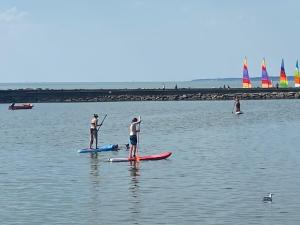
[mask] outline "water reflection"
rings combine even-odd
[[[141,213],[140,191],[139,189],[140,187],[139,183],[140,169],[140,163],[135,161],[134,162],[130,162],[129,170],[130,174],[130,179],[131,177],[129,188],[129,192],[131,193],[132,199],[130,202],[131,202],[130,210],[132,217],[131,222],[132,220],[132,224],[139,224],[139,216]]]
[[[100,176],[99,175],[99,160],[98,155],[97,153],[94,153],[90,154],[90,163],[91,167],[90,174],[95,176],[96,177]],[[99,179],[94,179],[97,180]]]
[[[90,214],[90,219],[91,217],[93,221],[96,221],[101,211],[101,198],[99,194],[100,186],[100,175],[99,177],[100,171],[99,173],[100,167],[100,160],[97,153],[94,153],[90,154],[90,191],[91,191],[89,204],[90,206],[90,210],[89,208]]]

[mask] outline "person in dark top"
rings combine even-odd
[[[234,107],[236,110],[234,111],[239,112],[241,111],[240,108],[240,102],[238,97],[236,97],[234,105]]]

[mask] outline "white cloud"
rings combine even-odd
[[[22,20],[22,19],[28,15],[28,12],[24,11],[21,11],[16,8],[18,7],[12,7],[12,8],[2,11],[0,11],[0,23],[10,23]]]

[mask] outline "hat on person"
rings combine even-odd
[[[98,114],[94,114],[94,117],[98,117]]]

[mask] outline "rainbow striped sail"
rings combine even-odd
[[[244,60],[243,71],[243,80],[242,78],[243,85],[242,83],[243,87],[244,88],[250,88],[252,87],[251,82],[249,77],[248,68],[247,59],[246,56]]]
[[[263,59],[262,66],[262,75],[261,80],[262,88],[268,88],[272,87],[272,83],[268,75],[268,73],[266,69],[266,66],[265,59]]]
[[[299,71],[298,60],[296,62],[296,68],[294,74],[294,79],[295,87],[300,87],[300,75]]]
[[[282,58],[281,67],[280,75],[279,86],[282,88],[287,88],[288,86],[288,82],[287,77],[285,71],[284,65],[284,61]]]

